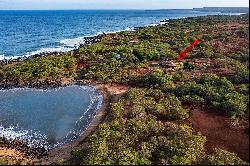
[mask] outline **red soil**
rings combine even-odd
[[[238,154],[238,156],[244,160],[249,162],[249,135],[246,130],[249,126],[248,122],[242,123],[244,122],[241,122],[235,125],[230,118],[229,118],[224,115],[219,114],[217,110],[217,112],[204,107],[196,107],[191,111],[191,115],[190,117],[187,121],[188,124],[193,127],[195,131],[199,131],[200,132],[207,137],[207,141],[206,146],[207,153],[212,153],[214,148],[216,147],[224,149],[234,153]]]

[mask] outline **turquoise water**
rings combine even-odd
[[[28,140],[30,146],[52,148],[58,145],[69,142],[79,137],[84,131],[94,117],[96,112],[100,107],[102,103],[102,97],[93,87],[85,86],[71,86],[55,89],[44,90],[32,89],[22,89],[0,90],[0,137],[3,136],[12,139]]]
[[[111,32],[125,30],[130,30],[136,27],[159,23],[161,20],[168,19],[188,17],[211,15],[221,13],[203,12],[192,10],[186,10],[181,10],[60,10],[52,11],[54,10],[44,11],[0,11],[0,59],[27,56],[43,52],[58,51],[68,51],[74,49],[84,42],[84,36],[91,36],[105,32]]]

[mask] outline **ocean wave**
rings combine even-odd
[[[29,56],[45,53],[60,52],[67,52],[72,50],[74,48],[61,47],[58,47],[54,48],[42,48],[38,50],[26,53],[26,55],[23,55],[27,57],[28,56]]]
[[[66,52],[71,51],[78,48],[81,44],[85,44],[85,38],[88,37],[93,37],[98,35],[107,34],[111,34],[120,32],[125,31],[134,31],[134,28],[129,28],[129,27],[122,30],[112,31],[102,32],[98,32],[94,35],[83,36],[75,38],[69,39],[64,39],[60,41],[59,40],[60,46],[53,48],[42,48],[38,50],[34,51],[28,52],[24,55],[18,56],[10,56],[0,55],[0,60],[11,60],[21,58],[26,58],[30,56],[42,54],[56,52]]]
[[[26,58],[30,56],[41,54],[56,52],[66,52],[71,51],[75,48],[61,47],[58,47],[54,48],[42,48],[38,50],[30,52],[28,52],[24,55],[18,56],[10,56],[0,55],[0,60],[12,60],[20,58]]]
[[[6,60],[17,59],[21,57],[25,57],[23,56],[10,56],[0,55],[0,60]]]
[[[47,136],[35,131],[29,130],[20,129],[20,127],[18,126],[12,126],[5,128],[4,127],[0,125],[0,137],[3,137],[9,140],[20,140],[27,141],[29,147],[37,148],[42,147],[46,149],[50,148],[49,147],[47,140]]]
[[[85,37],[87,36],[83,36],[81,37],[70,39],[65,39],[60,41],[60,45],[61,43],[64,47],[65,46],[73,48],[76,48],[80,46],[80,45],[85,43]]]
[[[160,25],[158,23],[156,24],[150,24],[146,26],[148,27],[154,27]]]
[[[58,42],[60,43],[62,47],[66,47],[70,49],[75,49],[80,48],[78,47],[82,44],[85,44],[85,38],[88,37],[92,37],[104,34],[110,34],[126,31],[132,31],[135,29],[133,28],[129,28],[129,27],[122,30],[112,31],[101,32],[97,32],[95,35],[83,36],[75,38],[68,39],[64,39]]]

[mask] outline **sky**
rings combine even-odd
[[[45,10],[52,9],[185,9],[199,7],[249,7],[249,0],[0,0],[0,10],[34,10],[47,9]]]

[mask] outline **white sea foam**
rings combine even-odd
[[[74,48],[61,47],[58,47],[54,48],[42,48],[38,50],[30,52],[29,52],[24,56],[30,56],[38,54],[46,53],[57,52],[65,52],[70,51]]]
[[[79,48],[80,45],[85,43],[85,38],[87,37],[91,37],[103,34],[111,34],[120,32],[125,31],[134,31],[134,28],[129,28],[129,27],[122,30],[106,32],[98,32],[94,35],[77,37],[77,38],[68,39],[64,39],[58,42],[62,45],[55,48],[42,48],[38,50],[26,53],[25,55],[19,56],[10,56],[0,55],[0,60],[9,60],[13,59],[29,57],[30,56],[39,54],[55,52],[66,52],[71,51],[75,49]]]
[[[160,24],[150,24],[146,27],[151,27],[158,26]]]
[[[0,55],[0,60],[9,60],[13,59],[24,58],[34,55],[46,53],[59,52],[67,52],[72,50],[75,48],[62,47],[58,47],[56,48],[42,48],[38,50],[26,53],[25,55],[19,56],[8,56]]]
[[[3,137],[9,140],[23,140],[27,141],[29,147],[35,147],[33,148],[42,147],[44,148],[47,149],[49,148],[46,135],[42,135],[41,133],[30,130],[31,131],[21,129],[17,126],[11,126],[7,128],[4,128],[4,127],[0,125],[0,137]]]
[[[80,46],[80,44],[84,44],[85,42],[85,36],[82,36],[84,37],[80,37],[71,39],[65,39],[60,41],[60,45],[61,44],[64,46],[71,47],[71,49],[74,48],[76,48]]]
[[[16,59],[21,57],[25,57],[23,56],[8,56],[0,55],[0,60],[5,60]]]
[[[67,47],[67,51],[72,51],[70,50],[77,49],[81,44],[85,44],[85,38],[87,37],[91,37],[104,34],[111,34],[120,32],[125,31],[132,31],[135,29],[133,28],[129,28],[129,27],[122,30],[114,31],[101,32],[98,32],[94,35],[77,37],[77,38],[68,39],[64,39],[60,41],[60,45],[61,44],[63,48],[66,47]]]

